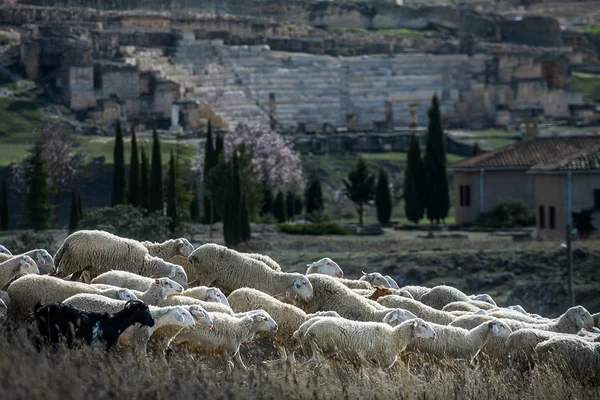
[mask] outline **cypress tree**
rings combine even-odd
[[[77,211],[79,220],[81,220],[83,217],[83,207],[82,202],[81,195],[79,192],[77,195]]]
[[[223,153],[224,149],[224,138],[222,134],[217,134],[215,142],[215,149],[214,153],[215,155],[214,159],[214,163],[213,167],[218,161],[218,159],[219,155]]]
[[[163,170],[160,145],[160,141],[157,133],[156,124],[154,124],[153,131],[153,145],[151,159],[150,184],[149,187],[149,212],[159,211],[160,215],[164,214],[164,200],[163,177]]]
[[[112,190],[111,205],[114,206],[125,203],[125,194],[126,186],[125,173],[124,150],[123,136],[120,121],[117,119],[115,143],[113,153],[114,158],[113,165],[113,175]]]
[[[2,182],[2,187],[0,197],[0,231],[7,231],[9,223],[8,204],[8,195],[7,182],[4,178]]]
[[[205,144],[205,154],[203,174],[204,178],[204,185],[206,188],[207,184],[206,184],[211,169],[216,163],[217,156],[214,149],[213,144],[212,127],[210,119],[208,122],[207,136]],[[214,210],[215,209],[211,210],[212,204],[211,200],[209,196],[205,195],[203,199],[203,206],[205,223],[211,223],[211,216],[214,216]]]
[[[367,164],[362,157],[358,157],[356,167],[348,175],[348,179],[343,181],[345,187],[344,190],[345,195],[354,203],[359,216],[359,225],[362,226],[363,222],[364,206],[369,204],[374,197],[375,181],[375,177],[369,172]]]
[[[295,196],[294,201],[294,215],[301,215],[303,211],[304,206],[303,197],[301,194],[297,193]]]
[[[132,126],[131,135],[131,149],[129,183],[129,189],[128,193],[129,199],[129,203],[134,206],[138,208],[141,204],[140,179],[140,163],[139,159],[138,150],[137,140],[134,128]]]
[[[179,225],[179,217],[177,209],[176,192],[176,171],[175,160],[174,155],[172,150],[169,165],[168,185],[167,194],[167,216],[171,219],[170,224],[170,229],[172,233]]]
[[[260,216],[272,213],[273,207],[273,194],[271,189],[269,185],[265,182],[263,184],[263,203],[261,207]]]
[[[324,208],[323,198],[320,180],[315,177],[309,184],[306,190],[306,200],[305,205],[307,214],[310,214],[315,211],[323,210]]]
[[[406,218],[412,222],[417,223],[423,218],[425,205],[424,194],[424,177],[423,164],[421,158],[419,142],[414,133],[411,138],[407,158],[407,162],[404,179],[404,206]]]
[[[192,187],[192,195],[193,195],[192,199],[190,203],[190,217],[193,222],[198,222],[200,218],[200,208],[198,192],[197,186],[195,182],[194,183]]]
[[[277,195],[273,204],[273,214],[279,223],[284,223],[286,220],[286,211],[285,198],[283,192],[279,191]]]
[[[69,230],[69,234],[75,232],[78,223],[80,219],[78,203],[77,196],[75,192],[75,190],[72,191],[71,202],[70,213]]]
[[[248,208],[245,196],[242,196],[242,200],[240,214],[240,224],[241,228],[240,233],[240,238],[242,242],[250,241],[251,237],[251,229],[249,217]]]
[[[147,211],[149,210],[150,206],[149,202],[150,200],[149,177],[149,165],[148,160],[146,156],[144,148],[141,148],[141,172],[140,191],[141,195],[140,200],[140,206]]]
[[[375,193],[375,202],[378,220],[381,225],[389,225],[392,212],[392,199],[389,187],[389,179],[387,174],[384,169],[380,169],[377,185]]]
[[[224,222],[224,229],[227,228],[223,235],[228,246],[234,246],[240,243],[242,229],[241,225],[241,201],[242,197],[241,190],[241,184],[238,155],[236,149],[233,154],[229,172],[231,185],[230,186],[229,194],[227,197],[227,213]]]
[[[428,113],[429,120],[428,129],[426,140],[426,150],[424,158],[425,184],[425,195],[427,215],[428,219],[433,222],[439,222],[447,217],[449,208],[449,192],[447,179],[446,162],[445,138],[443,133],[439,103],[439,100],[436,93],[432,100],[432,105]]]
[[[292,191],[288,191],[286,195],[286,216],[288,220],[293,220],[295,215],[295,195]]]
[[[28,166],[27,171],[27,176],[29,184],[29,190],[27,204],[28,226],[37,231],[49,228],[49,220],[51,213],[51,208],[49,204],[49,190],[47,182],[47,174],[43,157],[44,147],[43,141],[38,138],[35,143],[33,148],[29,150],[29,154],[25,162]]]

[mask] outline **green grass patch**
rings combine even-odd
[[[47,119],[46,115],[40,110],[38,104],[34,102],[25,100],[18,100],[10,98],[0,98],[0,139],[3,144],[30,142],[32,135],[35,130],[39,130]]]
[[[327,26],[326,29],[332,31],[354,32],[357,33],[369,33],[382,35],[397,36],[423,36],[427,34],[433,34],[438,32],[434,30],[421,30],[402,28],[375,29],[357,28],[350,27],[332,26]]]
[[[588,103],[600,103],[600,74],[581,73],[575,72],[572,74],[571,85],[572,89],[582,91],[584,95],[584,101]]]
[[[578,32],[583,33],[596,34],[600,34],[600,26],[587,26],[583,27],[579,27],[575,29]]]
[[[347,235],[351,233],[349,229],[333,222],[325,222],[321,223],[293,224],[279,224],[278,226],[282,233],[300,235]]]

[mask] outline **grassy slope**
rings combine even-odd
[[[572,89],[582,91],[584,94],[584,100],[589,103],[600,103],[600,74],[581,73],[575,72],[572,76]]]

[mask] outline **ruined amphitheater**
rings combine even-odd
[[[555,18],[532,16],[512,20],[492,12],[477,12],[470,8],[399,6],[389,3],[286,2],[286,7],[274,0],[245,2],[226,1],[217,3],[180,0],[165,1],[25,0],[20,5],[0,6],[0,22],[20,28],[21,47],[3,57],[3,63],[19,60],[28,78],[40,82],[56,101],[69,107],[83,120],[106,127],[118,119],[148,124],[155,120],[164,129],[178,125],[189,131],[200,130],[209,118],[217,126],[228,130],[239,124],[268,125],[285,133],[352,131],[392,132],[399,127],[425,126],[432,94],[438,93],[447,126],[466,127],[513,126],[531,118],[572,119],[573,110],[585,106],[581,93],[570,90],[570,72],[574,66],[597,58],[596,38],[561,30]],[[427,30],[425,34],[385,34],[385,29]]]

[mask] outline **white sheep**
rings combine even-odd
[[[272,295],[281,295],[287,293],[296,295],[305,300],[310,300],[313,296],[311,283],[306,276],[296,273],[276,272],[260,261],[247,257],[232,249],[216,244],[206,244],[197,248],[188,258],[196,270],[198,278],[196,283],[202,286],[216,286],[226,293],[230,293],[235,290],[244,287],[251,287]]]
[[[384,277],[388,282],[390,286],[389,287],[393,289],[400,289],[398,284],[391,276],[387,275],[384,276]]]
[[[535,354],[538,361],[545,364],[554,366],[565,376],[572,377],[579,381],[583,381],[596,387],[600,382],[600,376],[598,372],[600,369],[600,343],[592,342],[582,339],[576,336],[568,337],[555,337],[538,344],[535,349]]]
[[[138,241],[117,236],[104,231],[92,230],[81,230],[68,236],[54,257],[54,261],[57,271],[56,276],[63,277],[73,274],[70,280],[77,280],[85,269],[94,274],[99,274],[114,269],[125,270],[149,277],[168,277],[183,286],[187,286],[187,275],[181,266],[170,263],[160,258],[151,256],[146,248]]]
[[[372,285],[369,282],[365,281],[350,279],[343,278],[339,278],[338,281],[347,287],[351,289],[355,289],[372,290],[374,289]]]
[[[470,300],[468,301],[454,301],[445,305],[445,306],[440,309],[447,312],[454,311],[461,311],[476,312],[480,310],[490,310],[497,307],[487,302],[474,300]]]
[[[101,289],[79,282],[66,281],[61,279],[46,275],[39,275],[31,274],[21,277],[10,284],[7,291],[11,301],[8,308],[8,317],[16,321],[23,319],[28,320],[32,318],[36,305],[45,305],[56,302],[61,302],[70,297],[80,293],[87,293],[100,294],[109,297],[122,300],[130,300],[137,299],[129,289],[115,287],[106,289]]]
[[[340,266],[330,258],[327,257],[306,265],[308,268],[306,272],[306,275],[317,273],[323,274],[340,278],[343,278],[344,274]]]
[[[440,285],[434,287],[429,291],[421,296],[420,301],[425,304],[440,310],[449,303],[457,301],[463,301],[467,302],[470,301],[468,296],[458,289],[451,286],[444,285]]]
[[[38,267],[33,259],[26,255],[19,255],[1,263],[0,264],[0,288],[4,288],[15,276],[22,274],[39,274]]]
[[[535,348],[538,344],[555,337],[565,336],[569,334],[560,333],[528,328],[524,328],[516,331],[511,334],[506,341],[506,353],[504,357],[511,362],[513,368],[522,372],[531,367],[535,361]]]
[[[104,273],[91,280],[91,284],[95,286],[101,287],[104,285],[116,286],[130,289],[135,291],[144,292],[147,290],[156,282],[156,278],[149,278],[130,272],[125,271],[113,270]]]
[[[499,320],[492,320],[492,321],[484,323],[470,330],[449,326],[431,323],[432,326],[436,333],[436,340],[432,342],[428,340],[417,339],[411,342],[406,348],[406,352],[417,352],[429,357],[440,359],[448,358],[468,360],[471,363],[487,342],[493,337],[507,338],[513,331]],[[395,323],[391,323],[390,326],[395,326]]]
[[[486,302],[494,306],[497,306],[496,302],[493,299],[489,294],[479,294],[475,295],[469,295],[468,297],[472,300],[477,301],[481,301]]]
[[[498,318],[503,318],[510,319],[533,324],[548,323],[553,321],[551,319],[543,318],[538,318],[516,311],[506,308],[494,308],[487,310],[489,315]]]
[[[280,272],[281,268],[279,264],[269,256],[257,253],[239,253],[247,257],[258,260],[264,263],[268,266],[275,271]]]
[[[172,239],[159,243],[155,243],[147,241],[142,241],[141,244],[147,249],[149,254],[154,257],[158,257],[166,261],[168,261],[177,255],[187,257],[194,251],[194,247],[186,238],[180,238],[176,239]]]
[[[522,306],[518,305],[512,305],[507,307],[505,307],[511,310],[519,312],[526,315],[530,315],[529,314]]]
[[[385,287],[390,288],[391,286],[387,279],[380,273],[376,272],[370,273],[366,273],[362,271],[363,276],[358,280],[367,282],[373,286],[381,286]]]
[[[168,297],[163,300],[158,304],[159,306],[192,305],[198,305],[204,308],[209,312],[217,312],[224,313],[232,315],[234,313],[229,306],[222,303],[218,303],[199,300],[199,299],[187,296],[179,295],[174,295]]]
[[[405,321],[395,327],[379,322],[364,322],[338,318],[323,318],[313,324],[306,331],[305,340],[311,344],[315,355],[322,354],[328,356],[336,356],[362,365],[372,362],[383,368],[387,369],[392,367],[400,354],[410,342],[418,338],[423,338],[434,341],[436,335],[435,331],[430,324],[418,318]]]
[[[230,305],[227,298],[224,294],[219,288],[213,287],[200,286],[189,289],[186,289],[182,294],[182,296],[186,296],[198,299],[199,300],[210,302],[220,303],[230,308]]]
[[[420,300],[423,295],[427,293],[432,289],[427,287],[421,286],[411,285],[407,285],[400,288],[408,292],[412,295],[415,300]]]
[[[297,306],[308,313],[312,313],[320,311],[335,311],[342,317],[354,320],[363,321],[381,321],[385,315],[390,309],[374,301],[369,300],[359,295],[341,283],[335,278],[326,275],[318,274],[312,274],[307,276],[312,283],[314,298],[310,301],[298,301]]]
[[[12,255],[11,251],[9,249],[2,245],[0,245],[0,254]]]
[[[376,301],[380,304],[386,307],[393,308],[399,308],[408,310],[414,313],[418,317],[424,319],[425,321],[432,322],[437,324],[446,325],[453,321],[457,317],[450,313],[433,308],[413,299],[392,295],[381,297]]]
[[[55,272],[55,270],[53,258],[47,250],[43,249],[36,249],[28,251],[20,255],[26,255],[30,257],[34,260],[38,267],[41,274],[50,274]],[[1,263],[15,256],[0,253],[0,263]]]
[[[252,339],[256,333],[263,332],[273,332],[277,331],[278,327],[275,321],[264,311],[259,310],[256,312],[239,317],[218,313],[211,314],[213,321],[213,328],[209,330],[203,329],[193,329],[189,331],[180,332],[171,342],[171,346],[179,346],[183,344],[201,353],[207,354],[222,354],[227,361],[228,369],[230,372],[234,365],[231,359],[235,359],[240,367],[246,369],[239,353],[239,349],[241,344]]]
[[[155,306],[168,297],[174,295],[183,293],[183,287],[174,281],[168,278],[159,278],[154,281],[147,290],[143,292],[134,290],[133,292],[136,297],[149,305],[153,305]]]

